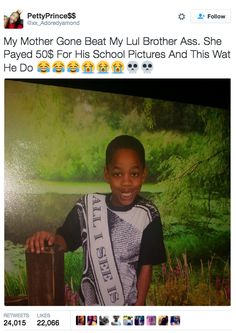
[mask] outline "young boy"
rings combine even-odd
[[[161,263],[166,260],[161,222],[159,212],[153,204],[139,196],[140,190],[146,176],[145,155],[144,148],[140,141],[131,136],[121,135],[112,140],[107,147],[106,154],[106,164],[104,172],[105,179],[110,184],[111,194],[94,194],[84,195],[77,203],[68,215],[62,227],[57,230],[56,234],[43,231],[35,234],[27,240],[26,245],[29,250],[39,253],[44,251],[44,242],[47,241],[49,245],[60,244],[65,251],[72,251],[83,245],[84,257],[84,269],[81,284],[80,294],[84,305],[145,305],[146,296],[150,285],[152,273],[152,265]]]

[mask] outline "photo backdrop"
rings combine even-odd
[[[25,273],[24,244],[27,237],[36,231],[43,230],[55,231],[63,222],[67,214],[82,194],[93,192],[109,192],[109,187],[104,181],[103,176],[105,149],[110,140],[119,134],[128,134],[136,136],[144,144],[148,170],[147,182],[143,187],[142,195],[152,200],[160,210],[169,262],[156,269],[146,305],[230,305],[230,113],[228,108],[216,107],[195,103],[186,103],[182,97],[181,102],[154,98],[152,89],[152,98],[140,93],[136,96],[112,92],[93,91],[93,80],[86,80],[86,89],[62,86],[50,85],[50,80],[23,82],[15,80],[5,80],[5,291],[6,295],[26,294]],[[77,272],[82,266],[82,254],[80,250],[72,254],[68,252],[65,259],[67,283],[75,294],[78,289],[80,277]],[[181,91],[183,97],[189,91]],[[199,89],[204,80],[199,80]]]

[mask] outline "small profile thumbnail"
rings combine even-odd
[[[144,324],[144,316],[135,316],[134,322],[135,324],[135,326],[143,326]]]
[[[78,326],[82,325],[81,326],[86,324],[86,317],[83,315],[79,315],[77,316],[76,317],[76,325]]]
[[[158,319],[158,325],[159,325],[163,326],[168,325],[168,316],[159,316]]]
[[[151,326],[155,326],[156,324],[156,316],[155,316],[149,315],[151,316],[146,316],[146,325]]]
[[[22,11],[21,10],[17,10],[13,12],[8,16],[9,15],[4,15],[4,28],[7,29],[22,29],[23,27],[23,18],[22,20],[21,15]]]
[[[175,325],[180,325],[180,316],[171,316],[170,319],[170,325],[174,326]]]
[[[88,316],[87,317],[87,325],[90,326],[96,326],[97,324],[97,316],[90,315]]]
[[[133,324],[133,316],[123,316],[123,325],[128,326],[132,326]]]
[[[99,316],[99,325],[104,326],[110,325],[109,324],[109,316]]]
[[[120,326],[121,324],[120,316],[118,315],[114,315],[113,318],[112,322],[111,320],[111,325],[116,326]]]

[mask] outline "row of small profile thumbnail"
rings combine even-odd
[[[167,316],[169,315],[162,315],[158,316],[152,315],[134,315],[136,316],[128,315],[123,316],[119,315],[107,316],[87,315],[77,315],[75,319],[77,326],[98,326],[98,325],[102,326],[106,326],[110,325],[115,326],[154,326],[158,325],[163,326],[172,325],[170,326],[180,325],[180,319],[181,319],[179,315]]]

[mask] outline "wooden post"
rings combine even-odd
[[[26,261],[27,279],[28,301],[28,305],[65,305],[64,288],[65,290],[64,281],[64,252],[57,246],[53,246],[51,247],[46,247],[44,252],[39,254],[29,252],[27,249],[26,254]]]

